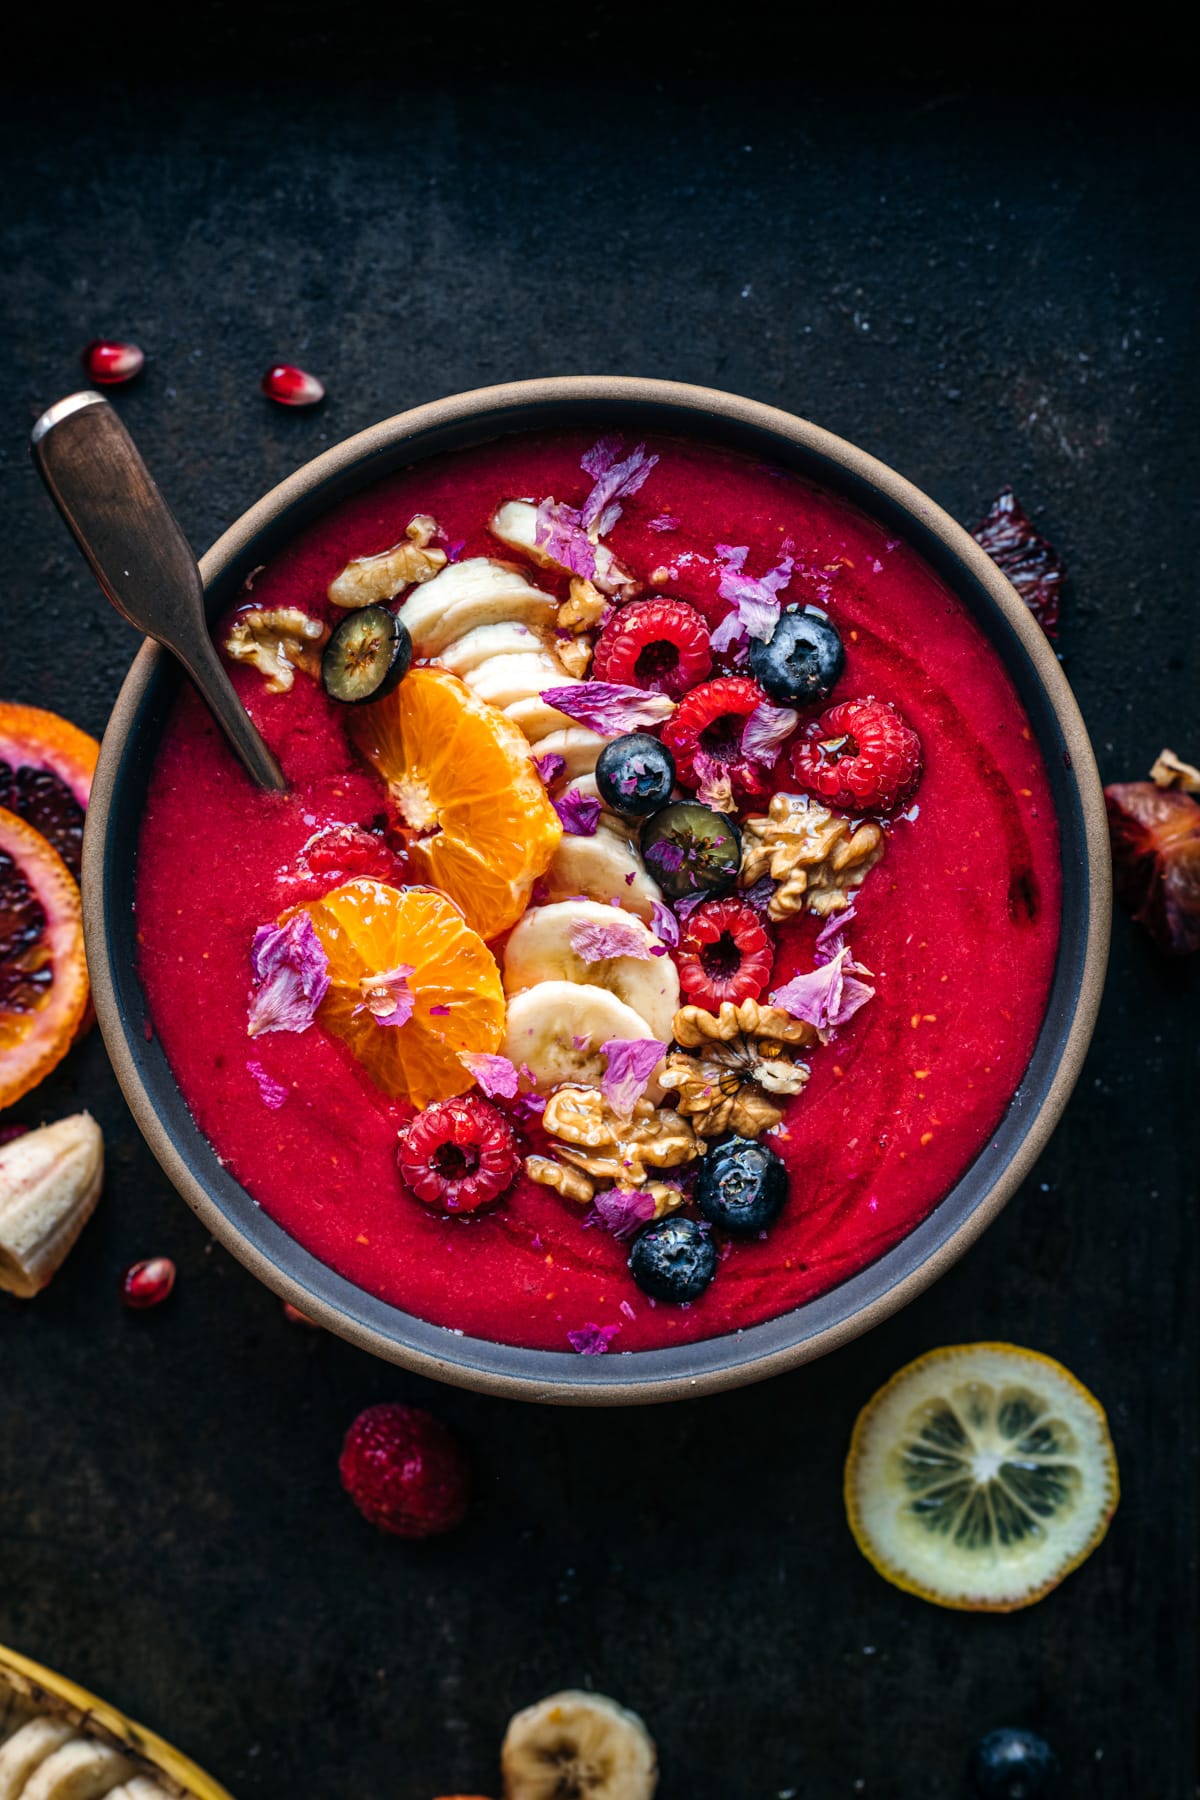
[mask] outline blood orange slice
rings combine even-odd
[[[0,805],[28,822],[45,837],[78,881],[80,872],[84,818],[99,749],[97,741],[49,710],[0,700]]]
[[[34,1087],[66,1055],[84,1015],[89,996],[78,885],[63,860],[42,835],[14,813],[0,807],[0,1108],[7,1106]]]

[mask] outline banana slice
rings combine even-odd
[[[481,699],[502,709],[518,701],[540,698],[541,689],[551,689],[563,681],[564,673],[557,661],[545,650],[494,657],[465,676],[466,685]]]
[[[546,649],[547,641],[540,632],[518,621],[504,621],[476,627],[448,645],[436,658],[438,665],[463,678],[490,658]]]
[[[0,1800],[18,1800],[25,1793],[27,1781],[59,1747],[74,1736],[73,1728],[64,1721],[47,1717],[35,1717],[22,1726],[0,1748]]]
[[[615,830],[603,829],[590,838],[565,833],[543,878],[548,903],[581,897],[606,902],[618,900],[622,909],[650,922],[653,903],[662,901],[661,889],[648,873],[638,849],[627,837],[619,836]],[[539,755],[549,741],[544,739]]]
[[[509,998],[506,1011],[506,1036],[502,1051],[516,1066],[528,1065],[540,1090],[547,1092],[562,1083],[599,1087],[607,1067],[600,1046],[611,1039],[642,1039],[656,1036],[642,1016],[604,987],[553,979]],[[646,1091],[657,1102],[662,1091],[655,1076]]]
[[[574,723],[568,715],[556,709],[541,699],[539,694],[515,702],[502,709],[511,720],[516,723],[531,743],[538,743],[551,733],[564,732],[574,729]],[[554,686],[568,686],[577,684],[575,678],[560,674]]]
[[[139,1775],[109,1793],[105,1800],[172,1800],[167,1790],[151,1778]]]
[[[103,1800],[113,1786],[132,1773],[133,1765],[129,1759],[110,1746],[76,1736],[57,1749],[40,1764],[21,1792],[21,1800]]]
[[[577,795],[597,801],[601,808],[599,824],[615,832],[625,840],[631,840],[639,822],[627,819],[613,809],[601,794],[594,774],[585,774],[570,780],[557,797],[564,800],[568,795]]]
[[[554,628],[557,606],[555,599],[530,585],[519,570],[490,558],[474,558],[450,565],[409,595],[399,615],[409,630],[417,656],[432,657],[469,632],[486,625],[516,622],[549,633]]]
[[[565,776],[569,778],[593,772],[600,752],[609,739],[585,727],[572,725],[565,730],[553,732],[539,740],[538,755],[555,754],[562,756],[566,764]]]
[[[617,913],[613,907],[591,900],[573,900],[528,909],[510,934],[503,956],[503,979],[506,993],[512,995],[554,979],[607,989],[640,1015],[654,1036],[666,1042],[671,1040],[673,1019],[679,1005],[679,981],[671,957],[649,955],[657,940],[640,919]],[[578,926],[611,927],[616,919],[639,936],[648,955],[644,959],[628,955],[586,962],[572,946],[572,934]]]
[[[569,575],[577,572],[548,554],[537,542],[537,507],[533,502],[513,500],[500,505],[490,522],[489,529],[502,543],[524,555],[540,566],[556,573]],[[605,544],[596,542],[593,546],[595,561],[594,584],[608,594],[635,586],[633,577]]]
[[[29,1132],[0,1149],[0,1289],[28,1299],[45,1287],[65,1258],[95,1208],[103,1182],[104,1148],[101,1130],[89,1113],[79,1113]]]
[[[505,1800],[651,1800],[657,1788],[657,1757],[655,1745],[640,1717],[602,1695],[568,1690],[555,1694],[515,1715],[509,1724],[501,1750]]]

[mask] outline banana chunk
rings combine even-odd
[[[574,728],[574,723],[568,715],[556,709],[540,698],[540,693],[511,703],[502,709],[511,720],[518,725],[530,743],[536,744],[552,733],[564,733]],[[553,685],[560,687],[575,685],[575,679],[561,674]]]
[[[0,1800],[19,1800],[26,1790],[26,1784],[44,1762],[63,1744],[74,1736],[73,1728],[63,1720],[36,1716],[20,1727],[0,1748]]]
[[[518,621],[503,621],[476,627],[451,643],[436,656],[438,665],[463,678],[491,658],[545,649],[548,641],[540,632]]]
[[[606,828],[589,837],[564,834],[543,878],[548,903],[583,897],[603,902],[618,901],[622,910],[649,922],[653,915],[653,903],[662,901],[661,889],[649,874],[639,851],[630,838],[619,836],[615,830]],[[547,738],[538,748],[538,754],[544,753],[551,740]]]
[[[651,955],[657,941],[642,920],[594,900],[574,900],[528,909],[511,932],[503,955],[503,979],[506,992],[511,996],[549,981],[564,981],[606,989],[639,1014],[654,1036],[669,1043],[680,994],[677,971],[671,957]],[[572,936],[580,937],[580,927],[610,928],[617,922],[637,938],[646,956],[620,955],[598,961],[586,961],[573,946]]]
[[[604,987],[552,979],[511,997],[506,1008],[506,1036],[502,1051],[516,1066],[527,1065],[540,1091],[547,1092],[562,1084],[599,1087],[607,1069],[601,1046],[611,1039],[647,1039],[656,1036],[644,1018]],[[655,1075],[646,1092],[656,1103],[662,1092]]]
[[[530,585],[519,570],[491,558],[473,558],[450,565],[410,594],[398,614],[410,632],[417,656],[436,657],[446,646],[485,625],[518,623],[550,634],[554,629],[557,607],[555,599]]]
[[[602,1695],[569,1690],[558,1693],[516,1714],[509,1724],[501,1750],[504,1800],[651,1800],[657,1788],[657,1756],[654,1743],[640,1717]]]
[[[626,841],[630,840],[640,824],[639,820],[626,818],[615,810],[601,794],[594,774],[584,774],[569,780],[557,798],[562,799],[575,795],[597,801],[601,808],[599,825],[614,831]]]
[[[481,699],[502,709],[519,701],[540,698],[541,690],[555,687],[563,681],[564,673],[555,659],[543,650],[512,655],[497,656],[468,673],[464,678],[468,687]]]
[[[132,1773],[134,1765],[128,1758],[110,1746],[80,1737],[74,1737],[55,1751],[40,1764],[21,1792],[21,1800],[102,1800],[116,1784]]]
[[[172,1800],[171,1796],[165,1788],[149,1777],[139,1775],[109,1793],[105,1800]]]
[[[566,765],[564,773],[567,778],[593,773],[600,753],[610,739],[585,727],[572,724],[563,730],[551,732],[539,740],[538,755],[556,754],[563,757]],[[571,685],[565,681],[557,685]]]
[[[570,575],[579,573],[549,554],[538,543],[537,523],[538,507],[530,501],[512,500],[501,505],[491,519],[489,527],[491,533],[507,546],[526,556],[539,566],[558,574]],[[607,594],[631,590],[635,585],[633,577],[605,544],[596,542],[592,547],[596,567],[591,577],[596,587]]]
[[[86,1111],[27,1133],[0,1148],[0,1288],[27,1299],[46,1286],[67,1255],[95,1207],[103,1181],[104,1153],[102,1134],[94,1119]]]

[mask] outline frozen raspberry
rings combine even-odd
[[[497,1199],[514,1181],[520,1160],[512,1127],[498,1110],[476,1096],[434,1102],[414,1118],[400,1135],[397,1157],[401,1176],[414,1196],[426,1204],[450,1212],[471,1212]]]
[[[605,626],[595,646],[592,673],[596,679],[661,692],[678,699],[709,674],[712,665],[709,630],[703,619],[686,603],[671,599],[639,601],[621,608]]]
[[[448,1531],[463,1520],[471,1494],[467,1459],[457,1442],[437,1419],[421,1409],[390,1402],[369,1407],[355,1419],[345,1438],[339,1462],[341,1483],[363,1517],[383,1531],[403,1538],[420,1539]]]
[[[312,875],[338,877],[367,876],[386,881],[395,881],[399,867],[398,858],[387,842],[375,832],[350,824],[338,824],[324,827],[304,846],[303,857]]]
[[[808,726],[804,736],[793,745],[790,759],[793,776],[799,787],[832,808],[859,813],[887,813],[911,796],[921,774],[921,747],[919,737],[890,704],[870,697],[837,704]]]
[[[675,756],[678,780],[694,790],[700,783],[693,759],[700,750],[719,765],[723,765],[735,789],[750,795],[763,795],[767,790],[766,770],[743,752],[742,740],[746,719],[767,699],[761,688],[747,677],[721,677],[702,684],[687,694],[661,732],[661,740]]]
[[[769,979],[773,961],[773,941],[752,906],[738,898],[703,903],[689,915],[676,956],[680,983],[689,1001],[715,1013],[726,1000],[735,1003],[760,996]]]

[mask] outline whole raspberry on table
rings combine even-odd
[[[839,703],[808,726],[803,736],[794,743],[789,757],[796,784],[831,808],[856,813],[890,812],[910,797],[919,780],[922,766],[920,738],[889,703],[870,698]]]
[[[593,655],[593,677],[599,680],[644,688],[678,699],[708,675],[712,665],[709,627],[694,609],[682,601],[665,599],[634,602],[619,609],[600,633]]]
[[[474,1095],[435,1102],[416,1115],[400,1133],[397,1154],[400,1173],[411,1193],[425,1204],[453,1212],[471,1212],[498,1198],[513,1182],[521,1160],[513,1131],[501,1112]]]
[[[342,1485],[363,1517],[381,1530],[406,1539],[421,1539],[446,1532],[458,1525],[467,1512],[470,1496],[469,1466],[461,1448],[443,1424],[424,1410],[397,1403],[383,1403],[365,1409],[355,1420],[346,1435],[338,1465]]]
[[[689,1001],[715,1014],[726,1000],[736,1004],[760,996],[770,977],[774,954],[772,940],[753,907],[741,899],[729,899],[703,903],[689,915],[676,955],[680,983]]]
[[[767,770],[743,751],[743,734],[747,720],[761,704],[769,704],[763,690],[748,677],[720,677],[697,686],[687,694],[663,728],[660,739],[675,757],[678,780],[694,790],[699,784],[694,761],[700,751],[726,770],[735,789],[751,795],[763,795],[768,789]]]

